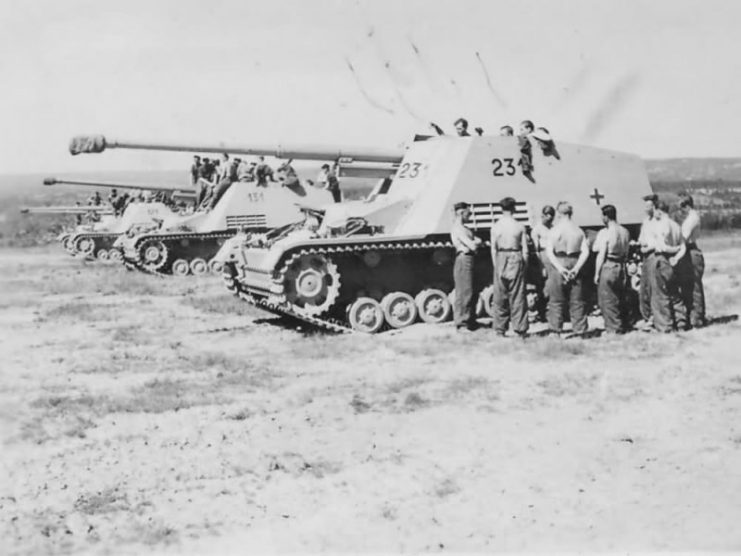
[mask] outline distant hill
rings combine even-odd
[[[648,174],[651,181],[670,182],[701,181],[720,181],[741,182],[741,158],[672,158],[668,159],[652,159],[646,161]]]

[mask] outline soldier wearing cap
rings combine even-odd
[[[465,225],[466,220],[470,217],[470,209],[468,204],[464,202],[458,202],[454,204],[455,219],[451,232],[451,240],[456,251],[454,266],[455,297],[454,304],[454,318],[457,329],[476,330],[474,291],[474,256],[481,243],[481,239],[475,236],[470,228]]]
[[[679,265],[680,290],[691,327],[699,328],[706,325],[705,302],[703,280],[705,263],[703,253],[696,244],[700,231],[700,217],[698,211],[694,209],[693,198],[688,194],[682,194],[680,198],[680,208],[687,213],[681,225],[682,235],[686,244],[686,253]]]
[[[516,201],[510,197],[505,197],[500,202],[503,216],[491,227],[491,248],[493,267],[493,287],[494,329],[497,335],[504,336],[511,320],[515,333],[520,336],[524,336],[528,329],[525,271],[528,258],[528,248],[525,227],[514,219]]]
[[[648,326],[652,320],[651,302],[651,286],[653,282],[653,273],[655,266],[655,254],[654,235],[653,230],[656,224],[655,213],[658,197],[655,193],[643,197],[647,216],[643,221],[641,226],[638,240],[643,258],[641,266],[641,274],[639,290],[639,309],[644,322]]]
[[[514,131],[511,125],[505,125],[501,126],[499,131],[500,136],[512,136],[514,135]]]
[[[598,304],[604,320],[605,330],[609,333],[621,333],[625,331],[624,312],[624,301],[626,282],[626,272],[625,265],[628,253],[630,238],[628,230],[617,223],[617,211],[613,205],[606,205],[601,208],[603,222],[605,226],[597,235],[595,240],[594,249],[597,253],[595,268],[594,282],[597,286]]]
[[[588,328],[584,281],[581,271],[589,256],[589,246],[583,231],[572,221],[573,209],[570,203],[560,202],[557,207],[559,219],[549,234],[545,252],[550,262],[548,284],[549,288],[548,321],[551,332],[562,333],[565,306],[568,304],[573,331],[578,334],[584,334]]]
[[[545,320],[545,315],[547,299],[547,293],[548,261],[545,251],[548,236],[552,228],[555,215],[555,207],[546,204],[541,211],[541,221],[533,226],[530,233],[535,253],[534,262],[532,266],[532,275],[531,279],[536,286],[538,293],[538,313],[540,320]]]
[[[651,309],[653,317],[653,327],[660,332],[670,332],[678,329],[685,329],[687,324],[686,317],[686,312],[679,293],[678,275],[675,268],[680,260],[685,256],[686,248],[680,226],[670,218],[668,204],[664,202],[659,202],[653,215],[656,221],[653,230],[653,244],[655,248],[653,278],[651,286]]]

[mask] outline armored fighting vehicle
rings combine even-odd
[[[72,231],[61,234],[59,238],[66,250],[73,255],[83,255],[103,261],[120,259],[120,253],[113,248],[113,244],[120,235],[140,226],[147,226],[160,221],[166,222],[177,217],[178,213],[162,202],[143,202],[134,198],[122,209],[122,213],[117,215],[110,204],[97,205],[87,205],[73,208],[82,210],[84,215],[100,215],[100,220],[78,226]],[[139,184],[51,178],[46,178],[43,183],[48,186],[62,184],[100,188],[160,191],[179,196],[184,199],[193,198],[193,193],[181,188],[156,184]]]
[[[291,224],[301,217],[301,206],[321,206],[332,202],[331,192],[322,189],[302,185],[297,178],[261,184],[256,181],[232,183],[210,210],[200,210],[176,220],[140,228],[138,233],[128,233],[117,241],[116,246],[121,252],[126,263],[151,273],[185,275],[189,273],[202,274],[211,271],[221,271],[212,259],[225,240],[241,230],[259,234]],[[69,147],[72,154],[101,152],[113,148],[157,150],[196,153],[226,153],[232,155],[257,155],[288,159],[322,161],[342,160],[344,177],[366,177],[388,178],[396,169],[390,164],[399,159],[397,153],[374,150],[357,150],[347,151],[337,148],[219,145],[189,145],[110,141],[101,136],[86,136],[73,139]]]
[[[65,206],[51,206],[25,207],[20,209],[21,214],[34,215],[75,215],[80,217],[84,217],[98,221],[105,216],[112,216],[114,212],[111,206],[106,204],[98,206],[83,206],[79,205]],[[70,254],[74,254],[69,241],[73,231],[64,231],[56,237]]]
[[[524,165],[522,143],[517,137],[457,137],[443,136],[414,141],[404,153],[399,153],[400,163],[390,185],[383,186],[366,200],[327,206],[322,211],[307,211],[304,221],[255,239],[240,235],[226,242],[215,259],[222,264],[226,287],[247,301],[273,312],[286,314],[329,329],[376,332],[386,327],[401,328],[418,320],[439,324],[450,317],[454,254],[449,234],[453,219],[452,204],[463,200],[472,207],[471,229],[488,245],[489,231],[501,214],[500,200],[507,195],[517,200],[516,218],[529,226],[537,222],[542,206],[566,200],[573,204],[576,222],[592,237],[602,225],[600,207],[609,203],[617,206],[620,220],[635,238],[643,215],[641,197],[652,192],[643,163],[637,156],[591,147],[565,143],[540,149],[535,143]],[[491,281],[492,269],[489,249],[480,249],[476,261],[478,289]]]

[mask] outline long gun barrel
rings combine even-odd
[[[20,209],[20,214],[87,214],[93,212],[102,215],[113,214],[113,209],[108,205],[91,206],[87,205],[83,206],[64,206],[42,207],[24,207]]]
[[[344,163],[358,162],[399,163],[403,157],[404,151],[400,149],[324,147],[315,145],[294,145],[290,146],[260,145],[193,144],[147,143],[112,139],[108,140],[102,135],[75,136],[70,142],[69,149],[72,155],[84,153],[100,153],[108,149],[133,149],[201,153],[218,153],[271,156],[283,159],[330,161],[334,160]]]
[[[195,196],[195,191],[185,187],[157,184],[142,184],[98,181],[75,179],[61,179],[50,177],[43,180],[44,185],[50,186],[58,184],[74,185],[101,188],[129,189],[138,190],[142,190],[176,192],[177,196],[184,197]]]

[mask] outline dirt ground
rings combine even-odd
[[[8,554],[73,553],[244,553],[248,551],[373,551],[377,552],[741,550],[741,367],[738,352],[741,324],[732,322],[674,335],[635,333],[618,338],[500,340],[487,330],[462,335],[447,326],[416,325],[404,331],[373,336],[309,334],[229,297],[218,278],[161,279],[71,258],[55,248],[0,251],[0,431],[3,440],[0,491],[0,552]],[[741,244],[720,242],[706,252],[709,315],[719,317],[741,313]]]

